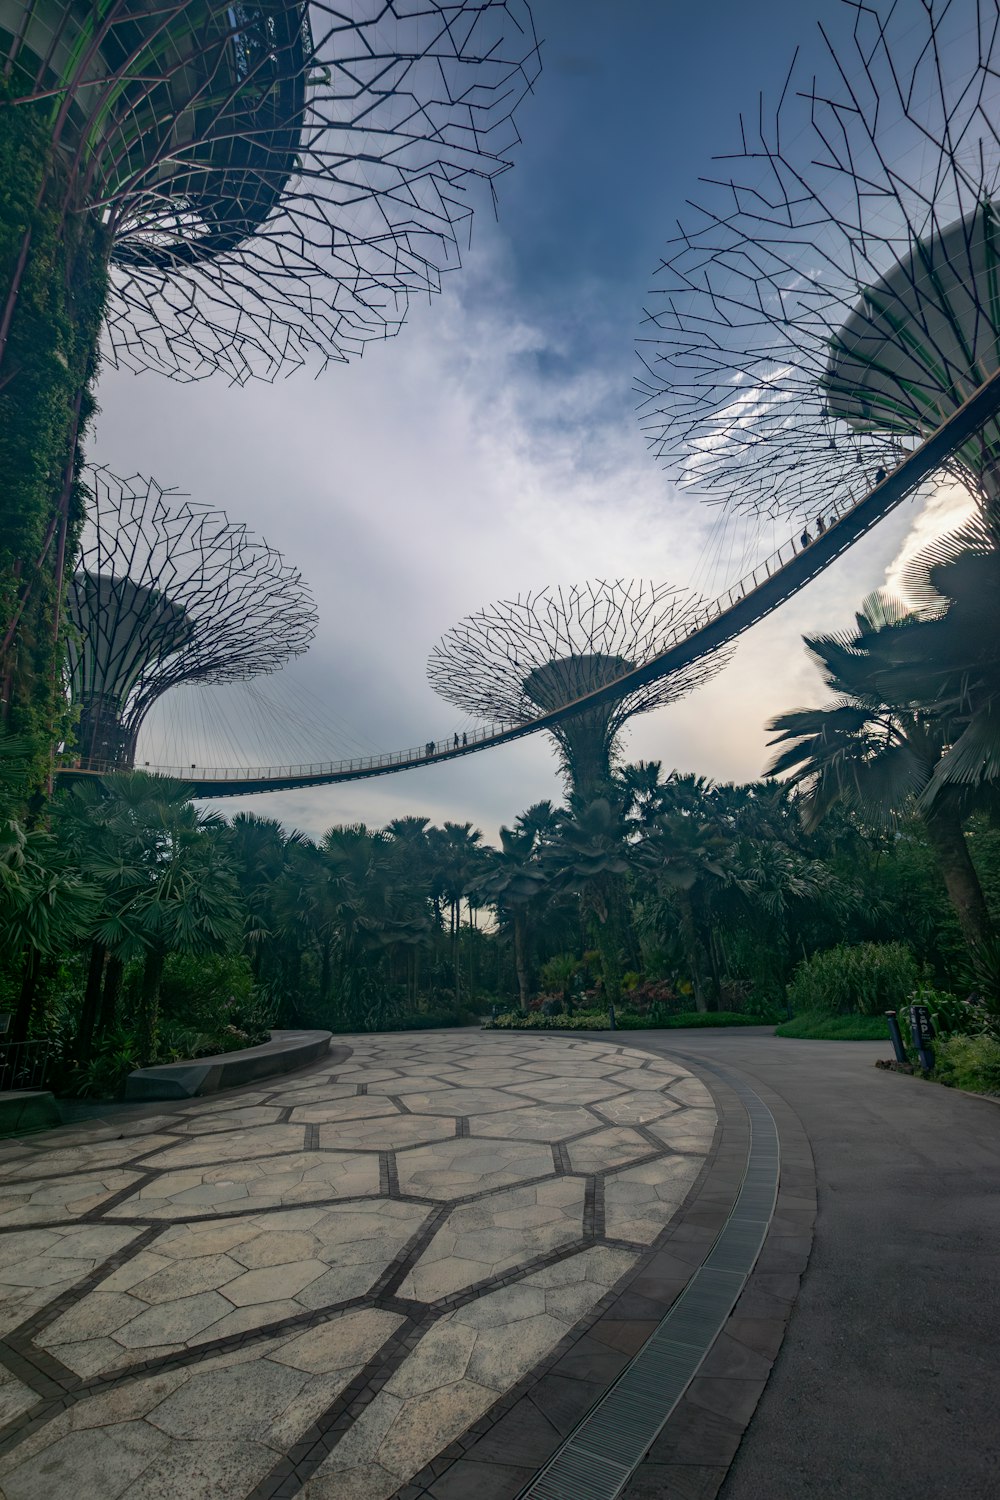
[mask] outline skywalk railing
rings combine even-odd
[[[508,741],[532,731],[535,721],[512,723],[495,723],[475,730],[449,734],[442,739],[396,751],[332,761],[236,768],[203,766],[196,763],[168,766],[145,762],[140,768],[181,781],[216,782],[221,785],[249,782],[361,777],[395,768],[408,769]],[[721,595],[662,639],[658,656],[679,645],[755,591],[795,559],[823,533],[804,545],[800,537],[789,539]],[[850,495],[828,505],[823,517],[826,532],[830,530],[870,492],[863,488],[860,496]],[[72,769],[106,775],[109,768],[102,763],[79,760]],[[539,717],[538,728],[548,722],[549,715]],[[810,519],[815,527],[819,516]]]
[[[386,754],[330,762],[250,768],[159,767],[146,763],[143,768],[174,777],[196,787],[195,795],[256,790],[370,776],[453,758],[534,733],[592,707],[601,705],[727,644],[798,590],[943,466],[944,462],[1000,410],[1000,369],[938,428],[902,459],[892,471],[878,473],[873,487],[862,481],[822,509],[812,514],[800,538],[790,538],[704,609],[664,638],[657,656],[576,700],[521,724],[495,724]],[[107,774],[108,767],[80,762],[59,769],[69,774]]]

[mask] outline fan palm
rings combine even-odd
[[[931,706],[932,678],[914,669],[916,644],[934,622],[919,617],[885,594],[874,594],[865,601],[853,632],[805,639],[836,699],[824,708],[794,711],[775,717],[768,726],[781,748],[768,769],[770,776],[791,772],[790,781],[802,789],[802,807],[806,829],[813,830],[835,805],[845,806],[873,830],[893,829],[903,815],[915,809],[921,817],[968,946],[975,952],[992,941],[993,927],[962,826],[971,804],[963,787],[942,783],[927,797],[957,726],[943,699]]]

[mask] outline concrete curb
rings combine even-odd
[[[61,1125],[61,1118],[53,1093],[45,1090],[0,1091],[0,1139],[51,1129]]]
[[[326,1031],[273,1031],[270,1041],[260,1046],[224,1054],[135,1070],[127,1077],[125,1099],[134,1102],[198,1097],[294,1071],[321,1057],[329,1050],[332,1034]]]

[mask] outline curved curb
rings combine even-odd
[[[673,1054],[695,1073],[710,1073],[730,1087],[741,1082],[768,1108],[777,1128],[780,1145],[780,1173],[774,1210],[765,1241],[735,1306],[666,1424],[621,1494],[621,1500],[660,1500],[668,1494],[692,1500],[715,1500],[726,1480],[731,1465],[760,1400],[783,1341],[813,1245],[817,1205],[815,1167],[810,1143],[799,1117],[778,1093],[753,1077],[751,1086],[740,1071],[678,1052]]]
[[[774,1210],[779,1180],[779,1144],[775,1120],[759,1096],[739,1078],[717,1070],[739,1097],[750,1119],[750,1139],[745,1172],[734,1204],[711,1249],[678,1298],[613,1385],[589,1411],[546,1466],[520,1492],[517,1500],[617,1500],[691,1385],[732,1312],[762,1249]]]
[[[199,1097],[291,1072],[316,1060],[328,1052],[333,1034],[326,1031],[273,1031],[269,1042],[260,1046],[198,1059],[133,1070],[126,1080],[125,1097],[127,1102],[136,1102]]]
[[[677,1059],[710,1088],[720,1121],[710,1155],[676,1216],[623,1282],[532,1371],[420,1473],[398,1491],[395,1500],[509,1500],[537,1493],[531,1488],[590,1410],[602,1400],[689,1286],[730,1217],[745,1175],[749,1152],[749,1117],[736,1085],[744,1080],[693,1055],[651,1047],[648,1038],[637,1039],[621,1049]],[[798,1117],[773,1091],[753,1080],[752,1092],[766,1105],[779,1130],[781,1165],[773,1216],[757,1261],[717,1338],[705,1348],[697,1372],[619,1495],[625,1500],[715,1500],[762,1393],[784,1334],[811,1246],[815,1204],[815,1178],[810,1145]],[[590,1494],[574,1476],[573,1500]],[[607,1043],[608,1035],[579,1039]]]

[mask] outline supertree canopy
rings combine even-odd
[[[471,213],[464,193],[470,178],[491,179],[509,164],[504,155],[517,137],[511,116],[537,71],[537,53],[528,0],[246,0],[109,0],[0,0],[0,50],[6,54],[5,129],[36,127],[63,218],[88,216],[102,224],[111,270],[108,325],[111,360],[193,379],[221,367],[234,380],[269,374],[313,353],[339,360],[365,340],[397,329],[410,291],[430,287],[458,255],[457,225]]]
[[[643,360],[641,419],[655,452],[711,498],[765,515],[821,513],[834,494],[870,483],[952,414],[1000,365],[1000,223],[995,206],[1000,178],[1000,7],[995,0],[923,0],[904,6],[889,0],[843,0],[844,35],[835,39],[823,28],[820,64],[795,58],[776,108],[741,123],[740,146],[720,162],[662,260],[640,348]],[[1000,425],[993,423],[949,460],[949,468],[982,502],[997,498]]]
[[[314,361],[343,360],[366,341],[398,331],[412,291],[437,288],[440,273],[455,264],[471,210],[466,189],[477,178],[493,183],[516,136],[512,115],[537,72],[537,47],[527,0],[90,0],[0,0],[0,469],[6,488],[0,515],[0,711],[9,728],[46,738],[58,702],[54,621],[84,514],[77,448],[90,418],[101,331],[110,362],[191,380],[222,370],[236,384]]]
[[[102,469],[87,474],[92,499],[80,560],[67,592],[67,610],[73,626],[68,643],[68,679],[71,702],[79,711],[76,741],[82,764],[99,770],[133,765],[138,730],[151,705],[172,686],[185,682],[221,683],[272,672],[306,649],[315,631],[316,610],[299,573],[286,565],[280,555],[222,512],[163,492],[151,481],[118,479]]]
[[[452,704],[501,728],[525,724],[603,687],[654,658],[695,619],[704,601],[670,586],[620,580],[545,590],[494,604],[460,622],[445,634],[428,659],[428,678],[435,691]],[[619,733],[630,718],[676,700],[713,675],[728,659],[721,653],[629,691],[603,705],[590,707],[553,725],[550,730],[558,744],[561,765],[571,791],[584,802],[606,790],[615,763]]]

